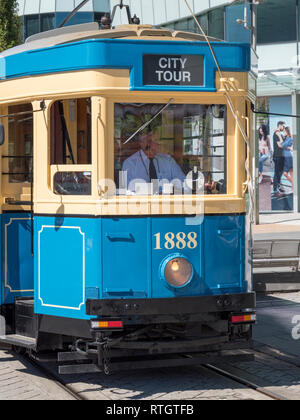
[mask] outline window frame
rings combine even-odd
[[[140,95],[122,95],[118,97],[112,97],[108,98],[107,113],[109,120],[114,121],[114,110],[115,104],[122,103],[132,103],[167,104],[171,98],[175,98],[173,104],[192,105],[207,105],[211,104],[220,105],[225,105],[227,108],[227,119],[225,123],[227,131],[225,163],[227,194],[215,194],[198,196],[205,201],[228,198],[244,198],[241,193],[242,189],[242,185],[245,180],[239,170],[239,164],[237,154],[237,150],[241,150],[239,144],[240,139],[236,134],[236,123],[234,118],[228,107],[224,97],[217,94],[212,96],[208,93],[199,98],[193,99],[187,92],[186,96],[170,93],[168,97],[164,96],[163,98],[155,96],[155,92],[149,96]],[[112,127],[109,134],[106,154],[108,161],[108,167],[106,173],[106,178],[114,181],[114,127]],[[134,195],[141,201],[155,201],[160,200],[162,196],[149,195],[143,196]],[[196,196],[186,195],[175,195],[170,197],[172,201],[190,199]],[[114,195],[114,199],[120,201],[128,199],[128,196],[124,196]]]
[[[182,125],[183,129],[182,138],[174,132],[171,140],[173,140],[173,145],[175,146],[176,139],[180,141],[177,144],[177,150],[172,153],[164,152],[172,157],[183,173],[184,173],[184,166],[187,164],[189,168],[187,173],[191,173],[193,164],[191,164],[190,160],[196,159],[196,155],[184,152],[184,142],[188,140],[194,139],[194,138],[191,132],[189,136],[185,137],[184,128],[184,120],[196,115],[199,110],[198,107],[206,108],[206,116],[208,111],[209,106],[214,104],[174,104],[172,103],[168,109],[171,110],[172,108],[175,113],[174,117],[179,111],[179,115],[182,114]],[[214,156],[214,151],[209,155],[199,155],[198,159],[204,159],[202,163],[205,167],[207,164],[211,165],[214,158],[220,158],[224,159],[223,169],[222,173],[223,177],[222,178],[227,180],[227,120],[228,106],[224,105],[225,109],[226,109],[224,117],[222,121],[224,128],[224,141],[223,145],[219,146],[206,145],[206,147],[212,149],[220,147],[224,148],[224,154],[221,156],[218,155]],[[130,107],[134,103],[114,103],[114,111],[119,105],[119,112],[124,105],[125,108],[123,111],[126,115],[126,106]],[[210,173],[214,178],[218,172],[212,169],[208,171],[203,169],[203,174],[209,175]],[[156,103],[157,111],[165,105],[162,103]],[[213,194],[216,195],[227,195],[227,183],[224,182],[226,193],[222,194]],[[184,107],[195,107],[195,110],[191,109],[185,110],[186,114],[184,114]],[[131,152],[132,154],[124,158],[123,163],[135,153]],[[175,155],[182,160],[181,165],[176,159]],[[114,159],[115,163],[119,155],[114,154]],[[208,136],[207,140],[211,141],[214,136]],[[116,184],[116,166],[114,169],[115,176],[114,180]],[[114,138],[114,150],[116,147],[116,138]],[[173,121],[174,129],[176,126],[175,120]],[[126,154],[126,146],[122,152]],[[146,108],[150,103],[145,103]],[[201,164],[200,160],[199,161],[199,167]],[[175,194],[179,196],[183,194]],[[140,113],[143,114],[143,109]],[[127,194],[119,194],[122,195],[129,195]],[[173,107],[180,107],[175,109]],[[204,195],[210,194],[208,192]],[[213,122],[214,118],[210,121]],[[178,152],[182,149],[181,153]],[[193,115],[187,115],[191,113]],[[216,179],[215,182],[219,182]],[[134,142],[133,138],[131,141]],[[114,117],[116,117],[115,113]],[[119,174],[120,170],[118,170]]]
[[[4,201],[2,209],[11,211],[14,209],[18,210],[21,208],[30,208],[32,201],[32,189],[34,174],[34,144],[35,140],[34,121],[35,121],[34,112],[32,112],[33,121],[32,126],[33,129],[32,134],[32,180],[30,181],[10,182],[10,176],[8,175],[9,171],[9,158],[6,156],[10,156],[9,149],[9,118],[4,118],[3,121],[6,135],[6,139],[2,147],[1,153],[2,167],[1,172],[2,180],[1,184]],[[34,111],[33,101],[23,101],[21,102],[14,102],[1,107],[1,113],[8,116],[10,107],[29,105],[31,106],[32,111]],[[5,200],[11,200],[10,204]],[[31,111],[27,114],[31,116]]]
[[[49,177],[48,182],[48,188],[52,196],[62,201],[75,201],[82,200],[82,202],[89,201],[95,198],[96,192],[96,188],[95,183],[98,175],[96,175],[98,158],[95,143],[95,130],[96,118],[93,103],[95,97],[98,101],[98,97],[86,93],[82,94],[67,96],[61,95],[61,97],[51,100],[48,105],[48,123],[49,127],[48,132],[48,157],[47,161]],[[91,103],[91,125],[90,129],[91,133],[91,141],[90,145],[91,151],[91,164],[63,164],[51,163],[51,110],[53,105],[58,101],[71,100],[77,100],[79,99],[90,99]],[[54,183],[54,175],[61,172],[91,172],[91,194],[87,195],[75,195],[69,194],[63,195],[55,192]]]

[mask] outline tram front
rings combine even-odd
[[[13,337],[8,335],[0,340],[35,350],[61,349],[60,361],[74,360],[77,364],[61,366],[61,373],[104,371],[153,366],[184,365],[240,356],[238,350],[251,347],[251,330],[255,317],[255,296],[251,288],[251,244],[249,218],[246,211],[248,177],[250,173],[252,128],[251,103],[255,101],[255,77],[250,70],[250,48],[242,44],[233,44],[205,39],[200,35],[138,25],[128,25],[110,30],[100,30],[94,26],[87,32],[76,26],[73,32],[59,30],[5,53],[1,87],[1,105],[9,114],[26,111],[30,118],[11,119],[7,127],[11,143],[18,131],[22,133],[15,142],[31,141],[33,175],[30,179],[30,202],[24,202],[24,190],[28,191],[28,179],[18,170],[6,178],[3,190],[6,233],[5,297],[2,313],[8,313]],[[24,222],[31,224],[22,243],[22,262],[11,239],[16,234],[12,227]],[[34,285],[10,288],[12,281],[19,282],[18,277],[32,280],[33,273]],[[4,155],[11,159],[12,146],[6,143]],[[79,368],[77,362],[80,358],[92,360],[92,365],[85,363]]]
[[[186,364],[232,356],[232,351],[250,347],[252,326],[255,321],[255,297],[251,289],[251,244],[249,219],[246,210],[247,165],[250,160],[251,117],[250,106],[255,97],[250,87],[256,78],[250,73],[248,47],[217,42],[211,42],[221,71],[217,72],[217,67],[208,45],[195,35],[175,33],[172,39],[163,38],[161,33],[152,29],[151,36],[140,35],[150,29],[143,28],[138,38],[126,42],[127,60],[134,63],[128,78],[129,90],[115,90],[106,96],[104,106],[106,155],[100,163],[106,166],[105,177],[99,179],[99,187],[102,230],[102,271],[101,298],[87,300],[87,314],[96,317],[91,323],[94,336],[109,351],[111,361],[123,351],[133,357],[143,355],[143,361],[132,360],[115,364],[115,369],[133,366],[138,367],[169,365],[171,359],[173,364]],[[189,359],[182,357],[187,351],[195,356]],[[164,360],[156,360],[159,354]]]

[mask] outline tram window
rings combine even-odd
[[[76,164],[91,164],[91,101],[89,97],[82,99],[76,99],[57,101],[52,105],[51,110],[50,146],[50,161],[51,165],[56,164]]]
[[[65,195],[91,195],[91,172],[57,172],[54,176],[54,189],[56,194]]]
[[[157,116],[148,127],[142,130],[134,137],[128,141],[133,134],[163,108],[163,104],[115,104],[114,138],[115,148],[115,182],[118,194],[123,195],[145,193],[159,194],[168,193],[181,194],[186,186],[186,176],[193,171],[196,173],[200,171],[204,175],[205,183],[205,194],[226,194],[226,131],[227,109],[225,105],[190,105],[172,104]],[[158,179],[158,187],[154,189],[148,185],[152,179]]]
[[[50,117],[51,118],[50,131],[50,161],[51,165],[91,165],[91,102],[90,98],[84,98],[82,99],[74,99],[57,101],[52,105]],[[91,195],[91,172],[81,171],[72,171],[73,167],[70,171],[58,172],[54,174],[53,183],[54,194],[62,195]]]
[[[8,173],[4,173],[4,175],[8,176],[10,183],[20,183],[31,182],[32,178],[32,164],[33,142],[33,123],[32,104],[24,104],[20,105],[8,106],[8,114],[10,115],[8,123],[8,156],[3,157],[8,160],[8,166],[9,170]]]

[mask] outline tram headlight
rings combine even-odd
[[[173,287],[178,288],[186,286],[192,279],[194,272],[192,264],[183,256],[173,256],[164,262],[162,266],[162,271],[163,276],[167,283]]]

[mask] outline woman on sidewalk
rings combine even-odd
[[[264,162],[270,157],[271,144],[270,146],[270,137],[266,126],[262,125],[259,129],[259,183],[261,183],[263,179],[263,166]]]

